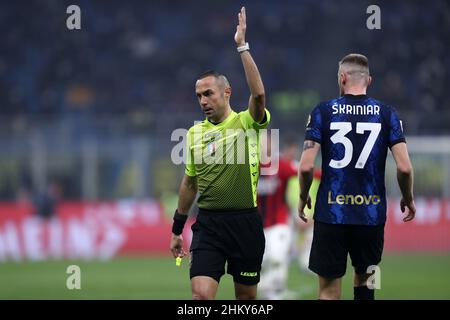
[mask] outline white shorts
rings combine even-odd
[[[263,229],[264,230],[266,241],[265,251],[264,256],[264,260],[268,260],[282,264],[284,263],[288,264],[292,237],[292,230],[290,225],[286,224],[278,224]]]

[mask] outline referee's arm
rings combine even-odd
[[[185,174],[182,181],[179,190],[178,209],[178,213],[187,215],[196,197],[197,192],[198,188],[197,183],[197,176],[189,176]]]
[[[252,117],[257,123],[263,123],[265,119],[265,89],[258,69],[247,47],[247,50],[240,52],[240,54],[244,69],[246,78],[251,94],[249,100],[249,110]],[[235,36],[235,40],[238,47],[244,47],[246,44],[245,38],[246,26],[246,14],[244,6],[238,16],[239,22]]]
[[[246,52],[241,53],[241,57],[243,64],[246,76],[247,82],[249,86],[251,94],[249,100],[249,110],[252,117],[256,122],[260,123],[264,122],[265,114],[265,95],[264,86],[257,67],[249,51],[244,51]]]
[[[183,248],[183,243],[182,230],[186,221],[189,211],[196,197],[198,187],[197,186],[197,180],[196,176],[189,176],[185,174],[181,183],[179,190],[179,194],[178,207],[174,217],[174,224],[172,228],[172,235],[170,243],[170,249],[174,257],[182,257],[186,255],[186,253]],[[175,232],[176,228],[179,232]]]
[[[303,150],[300,161],[299,166],[300,197],[299,206],[298,210],[300,219],[307,223],[306,215],[304,211],[306,205],[311,210],[311,199],[309,195],[309,191],[314,177],[314,164],[320,147],[320,143],[310,140],[305,140]]]

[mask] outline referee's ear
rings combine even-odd
[[[226,97],[230,98],[230,97],[232,93],[232,88],[230,87],[225,87],[224,92]]]

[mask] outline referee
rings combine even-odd
[[[184,257],[182,232],[187,216],[198,191],[200,196],[197,201],[199,212],[196,222],[192,227],[193,237],[190,249],[191,257],[190,273],[192,294],[193,299],[215,299],[220,279],[225,272],[225,263],[227,263],[227,273],[233,276],[236,299],[255,299],[265,245],[262,221],[257,209],[256,190],[259,173],[259,130],[267,127],[270,120],[270,114],[265,108],[265,91],[258,69],[249,51],[249,45],[245,42],[246,22],[245,8],[243,7],[238,15],[239,22],[234,38],[243,64],[248,85],[251,93],[247,110],[237,113],[232,110],[229,102],[232,90],[228,81],[224,75],[211,71],[202,74],[196,82],[196,95],[206,119],[190,128],[187,135],[187,159],[185,173],[179,191],[178,207],[175,213],[170,248],[174,257]]]

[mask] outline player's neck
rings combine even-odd
[[[344,90],[344,94],[348,94],[357,96],[358,95],[366,95],[366,88],[355,87],[351,87]]]

